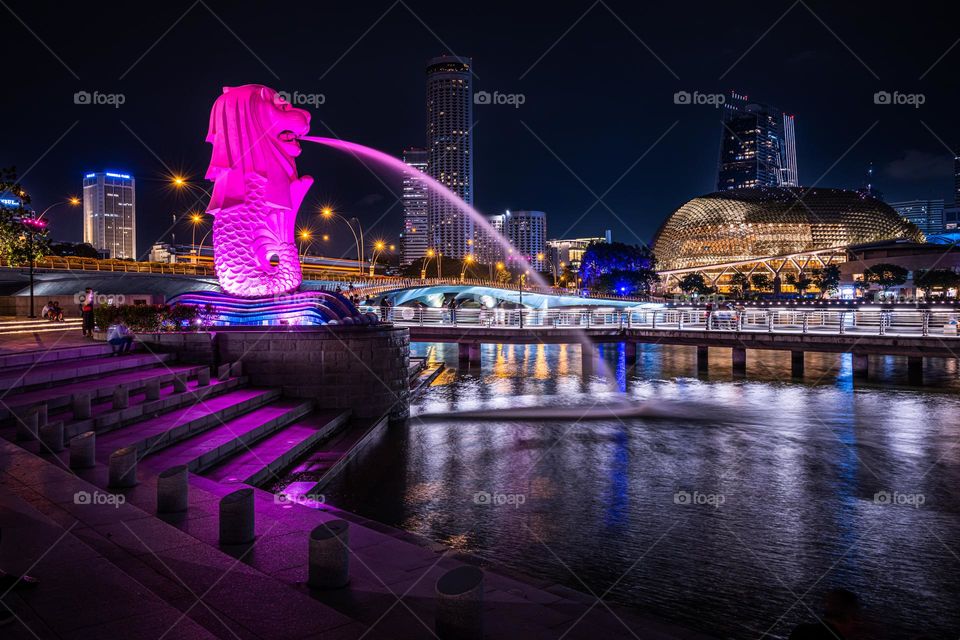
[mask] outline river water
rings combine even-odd
[[[326,500],[336,506],[424,536],[538,578],[546,578],[722,638],[785,638],[796,623],[812,620],[824,592],[837,586],[853,590],[862,598],[872,637],[910,638],[921,633],[955,639],[960,629],[960,396],[960,373],[954,360],[928,360],[924,389],[906,387],[906,361],[894,358],[872,360],[871,383],[853,382],[850,356],[808,353],[805,381],[790,381],[789,353],[750,351],[747,378],[733,377],[729,350],[712,349],[709,375],[697,376],[694,348],[641,344],[636,369],[628,370],[622,348],[612,345],[602,351],[608,375],[582,375],[579,346],[484,345],[482,368],[457,370],[456,345],[414,344],[413,351],[451,366],[413,405],[413,417],[357,459],[326,491]]]

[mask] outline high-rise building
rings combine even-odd
[[[955,156],[955,161],[954,168],[955,172],[954,197],[954,206],[960,206],[960,155]]]
[[[612,243],[612,231],[607,229],[603,237],[556,239],[547,241],[549,257],[553,268],[559,275],[567,265],[574,270],[579,269],[583,254],[589,245],[600,243]]]
[[[83,182],[84,240],[107,257],[122,259],[137,259],[136,245],[135,180],[131,174],[116,172],[96,172],[85,174]]]
[[[944,199],[933,199],[919,200],[888,203],[901,217],[917,226],[925,235],[933,235],[941,233],[944,228]]]
[[[794,128],[794,116],[785,114],[777,108],[769,105],[749,101],[748,96],[731,92],[723,105],[721,129],[721,139],[717,186],[718,191],[767,186],[797,186],[798,177]]]
[[[508,240],[512,248],[505,253],[502,247],[494,244],[485,253],[485,259],[492,261],[501,260],[507,262],[524,260],[529,263],[534,270],[543,271],[548,267],[548,259],[546,254],[547,220],[546,212],[540,211],[524,210],[512,211],[508,210],[502,214],[488,217],[491,226]]]
[[[472,75],[470,58],[442,56],[428,60],[426,93],[427,121],[426,133],[429,175],[450,189],[466,203],[472,206],[474,198],[472,127],[473,122]],[[475,228],[473,219],[454,205],[431,191],[428,196],[428,221],[432,248],[446,256],[459,259],[474,253]]]
[[[783,118],[785,163],[783,171],[783,177],[781,181],[781,186],[799,186],[794,119],[793,115],[784,114]]]
[[[428,170],[428,151],[421,148],[410,148],[403,151],[403,161],[408,167],[403,176],[402,193],[404,216],[404,227],[401,237],[401,265],[407,265],[424,258],[429,247],[428,204],[428,196],[429,190],[424,176]]]

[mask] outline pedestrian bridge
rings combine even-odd
[[[803,375],[803,354],[807,351],[854,353],[854,374],[865,375],[868,355],[898,355],[908,357],[912,375],[922,371],[923,357],[960,358],[960,341],[957,334],[960,312],[952,308],[935,309],[830,308],[750,308],[740,311],[667,308],[657,304],[644,308],[621,309],[605,308],[494,309],[458,309],[414,307],[364,308],[384,314],[397,325],[409,327],[412,342],[454,342],[460,345],[460,360],[479,365],[481,343],[580,343],[585,368],[592,365],[594,343],[625,343],[628,360],[635,360],[637,342],[697,346],[699,367],[706,368],[709,347],[732,348],[734,371],[745,371],[747,349],[791,350],[794,374]]]

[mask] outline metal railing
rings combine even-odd
[[[631,310],[570,308],[538,309],[460,309],[425,307],[399,307],[385,308],[362,306],[363,311],[372,312],[385,319],[404,326],[446,326],[486,328],[524,328],[550,330],[577,329],[633,329],[790,334],[918,336],[957,337],[960,312],[949,310],[940,311],[926,310],[892,311],[763,309],[736,311],[711,311],[692,309],[655,309]]]

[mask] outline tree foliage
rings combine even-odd
[[[914,273],[914,284],[919,288],[923,290],[926,298],[930,298],[934,289],[945,289],[960,287],[960,274],[957,273],[950,269],[933,269],[929,270],[916,270]]]
[[[27,264],[31,258],[31,237],[27,227],[23,224],[23,220],[33,218],[34,214],[27,206],[31,203],[31,198],[19,181],[15,167],[0,168],[0,197],[18,201],[18,206],[0,206],[0,260],[15,265]],[[33,232],[33,260],[38,259],[47,253],[49,244],[47,229]]]
[[[706,278],[699,272],[686,274],[679,282],[679,288],[685,293],[689,295],[707,295],[713,292],[713,287],[707,284]]]
[[[885,293],[890,287],[902,285],[906,282],[909,272],[907,269],[899,265],[891,263],[879,263],[864,270],[864,281],[869,284],[877,284]]]
[[[841,274],[839,266],[835,265],[828,265],[821,269],[814,271],[813,276],[813,284],[825,295],[837,291],[839,287]]]

